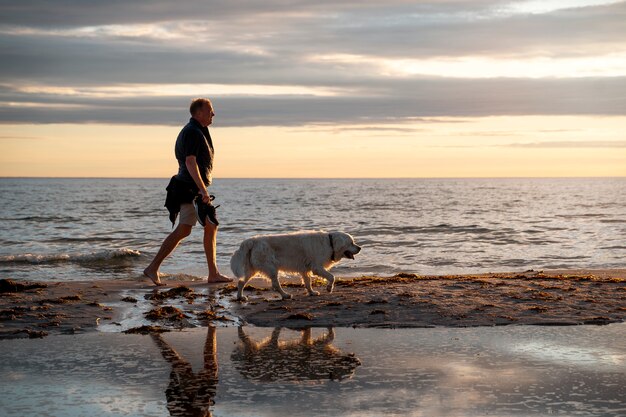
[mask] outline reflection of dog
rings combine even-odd
[[[353,354],[345,354],[331,345],[334,338],[334,331],[330,328],[327,334],[315,339],[311,339],[311,328],[303,330],[301,340],[279,341],[280,328],[274,329],[270,338],[260,342],[256,342],[246,335],[242,327],[239,327],[239,336],[240,342],[233,352],[231,358],[237,370],[247,379],[264,382],[279,381],[294,382],[328,380],[340,380],[351,377],[361,361]]]
[[[245,286],[255,274],[260,273],[271,279],[273,288],[280,293],[284,300],[293,297],[281,288],[278,278],[279,271],[300,273],[303,279],[309,295],[320,295],[311,288],[311,274],[327,279],[327,292],[333,292],[335,277],[327,270],[344,258],[354,259],[354,255],[360,252],[361,248],[355,244],[353,238],[349,234],[341,232],[333,232],[329,233],[321,232],[301,232],[288,234],[256,236],[245,240],[231,258],[231,268],[234,274],[239,278],[237,300],[246,300],[242,293]]]

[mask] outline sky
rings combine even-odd
[[[626,1],[576,0],[307,1],[300,0],[218,1],[40,0],[0,1],[0,176],[55,177],[170,177],[178,168],[172,151],[177,134],[189,118],[188,107],[192,97],[210,97],[216,114],[211,130],[216,149],[214,178],[315,177],[533,177],[626,176]]]

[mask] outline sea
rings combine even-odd
[[[626,268],[626,178],[405,179],[217,179],[209,190],[215,197],[220,225],[217,240],[217,263],[223,273],[230,274],[229,259],[242,240],[255,235],[312,230],[349,232],[363,249],[354,260],[344,260],[332,270],[339,277],[370,275],[388,276],[403,272],[425,275],[500,272],[571,268]],[[164,204],[167,179],[0,178],[0,277],[18,280],[65,281],[116,279],[141,279],[142,272],[172,228]],[[196,227],[192,233],[163,264],[161,270],[166,279],[199,279],[207,275],[201,228]]]

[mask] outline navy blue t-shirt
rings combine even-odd
[[[189,172],[185,162],[187,156],[195,156],[202,180],[207,186],[211,184],[211,176],[213,161],[214,150],[211,138],[207,127],[202,127],[200,123],[193,118],[191,118],[188,124],[181,130],[176,141],[175,148],[175,154],[179,164],[179,170],[176,176],[178,180],[190,183],[195,183]]]

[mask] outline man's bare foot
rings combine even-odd
[[[214,276],[209,276],[207,280],[208,284],[217,283],[228,283],[233,281],[233,279],[221,274],[222,273],[218,273]]]
[[[146,268],[143,272],[143,275],[148,278],[157,286],[165,286],[166,284],[162,282],[161,282],[158,271],[154,271],[149,269],[150,268]]]

